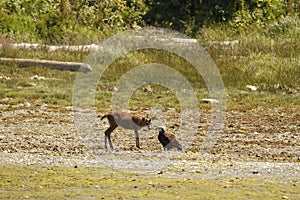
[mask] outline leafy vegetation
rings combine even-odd
[[[100,1],[91,1],[83,0],[79,1],[57,0],[52,1],[34,0],[29,0],[25,1],[19,0],[6,0],[0,2],[0,17],[1,21],[0,26],[1,34],[6,37],[24,42],[34,42],[57,43],[70,43],[72,44],[80,42],[90,42],[94,39],[109,35],[142,24],[142,15],[146,12],[146,8],[143,2],[135,0],[128,2],[124,0]]]
[[[228,108],[239,109],[240,105],[244,105],[245,109],[261,105],[266,100],[273,103],[265,103],[264,106],[284,106],[299,105],[300,65],[300,40],[300,20],[298,16],[285,16],[276,21],[271,22],[263,29],[255,28],[255,24],[244,27],[234,27],[224,24],[206,27],[202,27],[197,36],[198,41],[209,53],[217,65],[219,69],[228,92]],[[76,74],[71,72],[64,72],[46,69],[33,68],[29,70],[7,63],[1,63],[0,76],[10,78],[10,81],[4,78],[0,79],[0,95],[2,104],[8,101],[13,104],[29,102],[38,105],[45,103],[71,105],[73,86]],[[103,75],[98,85],[96,99],[99,110],[109,109],[111,94],[118,79],[125,73],[133,67],[148,63],[161,63],[172,67],[184,75],[195,89],[198,98],[204,98],[208,96],[204,82],[191,65],[181,58],[167,52],[144,50],[131,53],[114,62]],[[61,50],[50,52],[46,49],[39,49],[33,50],[11,48],[9,39],[2,39],[1,43],[3,47],[0,51],[0,57],[29,58],[83,62],[89,52],[74,52]],[[175,96],[171,95],[165,87],[151,86],[154,90],[149,93],[140,88],[134,95],[130,104],[135,109],[148,108],[155,102],[167,107],[179,107]],[[258,87],[258,92],[253,93],[246,91],[246,85],[254,85]],[[233,45],[222,45],[219,41],[238,41]],[[31,80],[34,75],[46,77],[46,80]],[[159,98],[162,94],[169,94],[167,99]]]
[[[263,31],[268,24],[279,20],[287,15],[295,15],[299,10],[299,0],[234,0],[227,1],[217,0],[212,1],[208,0],[194,0],[190,1],[174,0],[145,0],[141,1],[135,0],[112,0],[100,1],[82,0],[78,1],[68,0],[48,0],[44,1],[40,0],[4,0],[0,2],[0,35],[19,41],[25,42],[64,43],[71,43],[94,42],[100,40],[117,32],[148,25],[170,28],[196,37],[203,26],[209,26],[220,23],[228,25],[235,28],[243,28],[251,26]]]
[[[208,0],[198,0],[186,1],[174,0],[168,1],[152,0],[150,4],[150,8],[144,17],[147,22],[153,25],[158,25],[163,27],[170,28],[187,33],[192,35],[196,33],[202,25],[208,26],[217,23],[227,23],[233,27],[245,27],[254,24],[258,27],[261,28],[271,21],[275,21],[286,15],[288,11],[292,12],[293,10],[297,13],[296,1],[292,4],[288,5],[286,1],[280,0],[231,0],[227,1],[217,0],[212,1]]]

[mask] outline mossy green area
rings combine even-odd
[[[228,178],[203,180],[193,179],[192,177],[188,179],[184,178],[165,178],[163,174],[151,175],[146,175],[124,172],[109,168],[97,167],[80,167],[82,166],[67,167],[24,165],[0,165],[0,198],[3,199],[169,199],[167,198],[176,199],[296,199],[300,192],[299,187],[296,187],[296,180],[287,180],[268,178],[256,178],[236,179]]]
[[[51,104],[59,106],[71,106],[77,73],[68,71],[62,71],[39,67],[22,68],[14,64],[0,63],[0,103],[13,106],[16,105],[29,103],[34,106],[39,106],[43,104]],[[252,84],[258,86],[258,91],[251,91],[246,88],[246,84],[251,84],[251,82],[242,82],[246,79],[237,80],[238,84],[233,86],[230,85],[230,79],[224,81],[227,95],[226,102],[228,110],[245,110],[255,108],[262,106],[266,108],[279,107],[289,108],[292,107],[298,107],[300,99],[298,84],[299,80],[299,72],[298,64],[294,64],[294,71],[284,73],[279,71],[277,73],[285,77],[284,83],[291,81],[294,86],[287,87],[277,84],[275,79],[272,75],[264,76],[269,78],[268,82],[275,82],[266,86],[264,83],[256,84]],[[139,88],[132,94],[129,104],[131,110],[143,110],[156,105],[160,105],[166,108],[180,108],[179,102],[175,94],[169,89],[159,85],[151,84],[153,85],[145,85]],[[128,63],[133,55],[129,55],[122,60],[116,62],[103,74],[96,88],[95,105],[98,111],[106,111],[110,110],[112,94],[114,91],[114,87],[118,79],[123,74],[134,67]],[[192,71],[186,70],[181,72],[190,82],[199,101],[203,98],[209,98],[209,93],[200,76]],[[136,61],[139,65],[144,64],[141,54],[137,54]],[[203,109],[210,109],[209,104],[198,104]],[[187,64],[184,61],[176,60],[178,66]],[[152,58],[149,62],[153,62],[157,61],[155,53]],[[164,62],[169,65],[176,66],[173,62],[169,63],[165,60]],[[237,78],[239,75],[232,75],[232,79]],[[227,69],[227,73],[234,73]],[[267,70],[263,73],[267,74]],[[262,64],[261,68],[265,67]],[[0,109],[7,109],[2,107]]]

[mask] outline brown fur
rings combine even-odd
[[[146,126],[150,129],[151,119],[146,119],[137,115],[132,115],[132,114],[120,111],[115,111],[117,112],[110,112],[107,114],[101,117],[101,121],[102,120],[107,117],[110,126],[105,132],[105,147],[107,150],[107,138],[111,148],[113,149],[113,146],[111,141],[110,134],[119,126],[128,129],[134,130],[136,141],[136,147],[140,149],[138,130]]]

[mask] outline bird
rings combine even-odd
[[[180,144],[179,143],[176,139],[174,134],[169,133],[165,132],[164,128],[160,127],[159,126],[159,131],[158,138],[159,142],[163,145],[164,150],[170,150],[176,148],[178,150],[182,151],[182,145]]]

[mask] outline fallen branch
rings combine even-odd
[[[88,64],[75,62],[65,62],[57,61],[45,60],[27,59],[7,58],[0,58],[0,61],[3,62],[7,62],[16,63],[20,65],[22,67],[30,67],[34,66],[47,67],[62,70],[66,70],[84,72],[90,72],[92,69]]]
[[[96,51],[99,49],[99,45],[94,44],[88,45],[75,45],[69,46],[63,45],[59,46],[53,45],[40,44],[22,43],[16,43],[14,44],[8,44],[11,48],[18,49],[16,48],[27,49],[41,49],[46,50],[49,52],[60,50],[73,51],[81,51],[83,52]],[[4,45],[0,44],[0,49],[4,47],[2,46]]]
[[[46,50],[49,52],[58,51],[56,50],[76,51],[89,52],[93,51],[97,51],[102,48],[101,45],[94,44],[86,45],[58,45],[60,46],[54,45],[39,44],[23,43],[12,43],[7,45],[14,49],[20,48],[25,49],[41,49]],[[152,36],[148,37],[152,40],[159,41],[170,44],[186,44],[197,43],[197,39],[181,38],[161,38],[154,36]],[[132,36],[131,39],[139,40],[143,40],[147,39],[147,37],[143,36]],[[5,47],[0,43],[0,49]],[[130,39],[130,38],[131,37],[127,38]],[[226,40],[225,43],[227,42]]]

